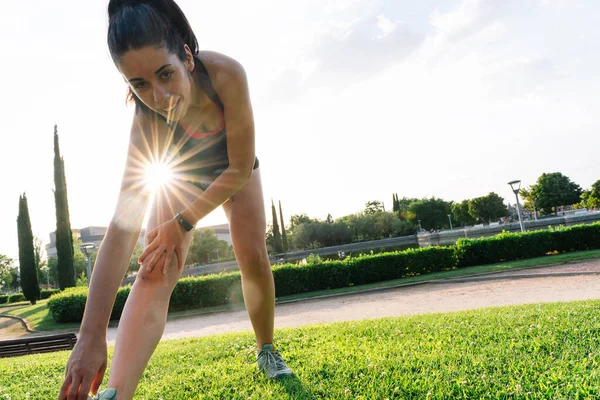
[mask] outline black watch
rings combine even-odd
[[[179,211],[175,216],[174,218],[178,223],[180,225],[188,232],[192,230],[195,227],[191,223],[184,218],[183,217]]]

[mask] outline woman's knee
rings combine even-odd
[[[258,278],[272,275],[272,273],[269,258],[266,249],[264,245],[258,245],[254,246],[248,246],[240,251],[236,252],[236,258],[242,274],[245,277],[256,277]]]
[[[140,266],[136,279],[136,281],[143,285],[162,286],[171,292],[174,288],[181,275],[181,271],[178,267],[178,263],[176,257],[171,258],[170,266],[166,268],[166,274],[162,273],[164,259],[160,259],[152,269],[150,272],[148,269],[152,256],[148,256]]]

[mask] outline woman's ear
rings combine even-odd
[[[186,66],[189,72],[193,71],[195,67],[195,62],[194,57],[191,50],[187,44],[184,44],[184,47],[186,55]]]

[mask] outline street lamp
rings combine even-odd
[[[449,214],[447,215],[450,223],[450,230],[453,230],[452,222],[451,218],[451,214]]]
[[[94,251],[96,247],[94,243],[85,243],[80,246],[81,251],[85,254],[87,261],[87,270],[88,286],[89,286],[91,279],[91,256]]]
[[[521,232],[525,232],[523,222],[522,220],[521,209],[519,198],[519,193],[521,184],[521,180],[516,180],[508,183],[515,194],[517,203],[517,210],[521,231]]]

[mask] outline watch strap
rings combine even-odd
[[[194,225],[192,224],[183,217],[179,211],[175,216],[174,218],[178,223],[180,225],[188,232],[192,230],[194,227]]]

